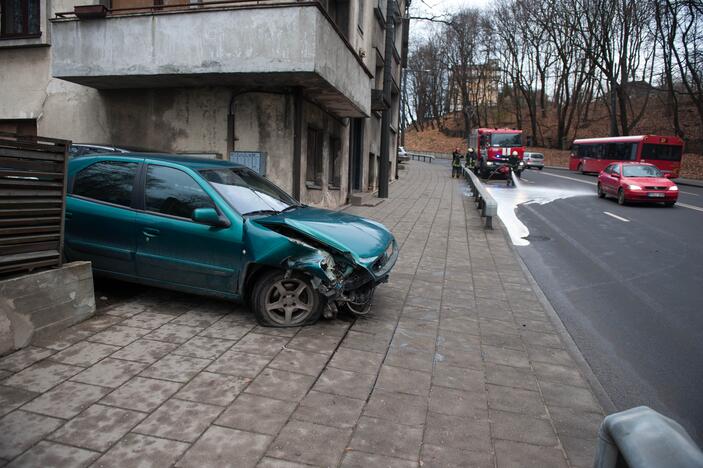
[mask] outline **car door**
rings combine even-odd
[[[609,175],[609,193],[614,194],[612,195],[617,195],[618,191],[620,187],[621,165],[617,163],[612,165],[611,171]]]
[[[139,276],[154,282],[182,286],[186,289],[216,291],[228,294],[236,294],[243,245],[242,236],[243,228],[241,219],[228,219],[229,226],[213,226],[194,222],[191,218],[194,210],[198,208],[214,208],[221,216],[225,216],[218,203],[225,203],[220,200],[216,202],[208,192],[207,182],[193,177],[186,169],[151,163],[145,166],[143,177],[143,209],[137,213],[137,272]]]
[[[136,233],[135,228],[135,212],[132,206],[135,179],[141,160],[99,160],[83,168],[72,176],[66,202],[65,221],[65,248],[67,257],[71,260],[90,260],[94,270],[111,274],[133,276],[135,272]]]

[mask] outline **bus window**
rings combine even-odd
[[[647,160],[681,161],[682,155],[682,147],[677,145],[644,144],[642,151],[641,158]]]

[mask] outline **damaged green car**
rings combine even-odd
[[[298,202],[266,179],[248,168],[228,162],[166,155],[129,154],[120,156],[98,154],[70,160],[65,218],[65,253],[68,260],[91,260],[94,273],[144,284],[248,302],[260,324],[271,326],[290,327],[313,323],[323,316],[333,318],[341,308],[359,316],[368,314],[376,285],[386,281],[398,255],[397,245],[391,233],[380,223],[344,213],[309,207]]]

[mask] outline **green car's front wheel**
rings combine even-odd
[[[312,323],[318,320],[321,314],[323,304],[318,293],[306,277],[299,274],[294,274],[286,278],[283,271],[275,271],[261,277],[257,283],[252,298],[252,306],[257,320],[261,325],[279,327],[294,327]]]

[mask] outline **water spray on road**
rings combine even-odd
[[[533,203],[543,205],[556,200],[580,196],[595,196],[594,191],[580,188],[555,188],[525,185],[513,172],[512,175],[514,186],[510,187],[503,184],[487,184],[486,187],[498,204],[498,215],[506,228],[514,245],[521,246],[529,245],[530,241],[526,239],[529,235],[529,229],[516,217],[516,210],[519,205]]]

